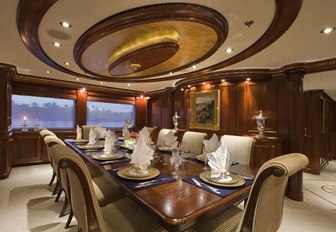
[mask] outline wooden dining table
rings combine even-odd
[[[143,208],[168,231],[182,231],[204,220],[208,220],[212,217],[245,200],[248,196],[251,189],[251,185],[235,188],[234,192],[224,197],[218,195],[213,192],[189,183],[184,179],[197,176],[204,171],[204,163],[192,157],[186,158],[178,170],[177,177],[172,181],[143,189],[137,190],[132,189],[126,184],[124,179],[115,174],[121,168],[130,166],[129,161],[111,163],[103,165],[91,157],[90,152],[86,152],[73,143],[71,139],[66,139],[65,143],[83,157],[87,162],[90,162],[96,166],[109,178],[118,183],[128,196],[138,203]],[[160,171],[161,174],[171,177],[174,170],[174,168],[169,161],[172,153],[155,150],[154,158],[151,165]],[[230,167],[230,172],[244,176],[254,176],[255,171],[245,165],[237,164]],[[126,154],[132,152],[124,150]]]

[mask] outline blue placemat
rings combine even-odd
[[[122,178],[117,175],[117,171],[109,170],[111,171],[108,171],[110,174],[121,180],[122,184],[123,183],[129,188],[135,191],[152,187],[166,183],[175,181],[176,179],[165,174],[160,173],[158,176],[152,179],[146,180],[130,180]]]
[[[253,180],[249,179],[243,179],[245,180],[245,184],[243,186],[231,188],[227,187],[223,187],[211,185],[202,181],[199,176],[195,176],[193,177],[182,179],[188,183],[203,189],[217,195],[221,197],[225,197],[239,190],[244,187],[251,185],[253,182]],[[210,189],[211,188],[199,186],[192,180],[193,178],[197,181],[203,184],[203,183],[207,185],[211,186],[217,189],[218,191],[217,193]]]

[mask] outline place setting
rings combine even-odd
[[[113,175],[117,176],[121,179],[123,183],[133,190],[138,190],[146,188],[173,181],[176,179],[163,174],[156,168],[151,166],[151,162],[154,154],[154,150],[149,146],[150,139],[148,135],[144,132],[139,131],[139,136],[135,145],[132,155],[131,154],[130,166],[124,167],[119,169],[115,171],[114,170],[108,171]]]
[[[170,130],[168,133],[163,136],[163,140],[164,144],[158,146],[158,150],[164,152],[172,152],[174,148],[176,148],[178,145],[178,140],[177,142],[178,137],[176,136],[174,136],[174,134],[173,130]]]
[[[210,167],[210,171],[203,168],[204,171],[197,176],[192,177],[184,179],[184,181],[208,191],[218,195],[224,197],[234,192],[239,190],[240,187],[245,186],[251,185],[253,183],[253,179],[249,178],[244,178],[238,174],[230,173],[229,169],[232,164],[230,157],[224,144],[220,144],[217,150],[214,152],[207,154],[208,159],[208,163]]]

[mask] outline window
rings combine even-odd
[[[99,102],[87,101],[87,124],[92,125],[100,125],[104,127],[111,128],[123,128],[125,119],[131,119],[134,123],[135,113],[135,106],[131,104],[123,104],[111,103]]]
[[[28,128],[35,128],[39,126],[49,128],[74,128],[75,120],[75,100],[57,98],[39,97],[34,96],[18,95],[12,95],[12,128],[22,128],[24,123],[26,123]]]

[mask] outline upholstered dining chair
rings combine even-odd
[[[46,136],[51,135],[56,136],[56,134],[51,131],[47,129],[42,129],[44,130],[40,130],[39,133],[42,138],[44,138]]]
[[[138,231],[136,232],[164,231],[159,224],[155,221],[141,208],[128,198],[124,198],[116,201],[101,208],[96,197],[93,183],[86,165],[80,157],[61,146],[53,146],[53,152],[60,154],[58,158],[59,166],[61,169],[66,170],[67,177],[69,182],[69,188],[72,210],[78,226],[78,231],[86,232],[97,231],[101,232],[110,231]]]
[[[157,146],[165,146],[165,141],[164,137],[167,133],[168,134],[169,131],[173,131],[175,135],[176,130],[170,129],[162,128],[159,132],[157,139],[157,143],[156,141]]]
[[[289,176],[290,176],[303,169],[308,163],[308,159],[305,155],[298,153],[292,153],[271,159],[262,165],[257,174],[250,193],[245,209],[243,210],[237,207],[233,207],[226,211],[206,221],[199,223],[186,231],[193,232],[227,231],[246,232],[276,232],[280,226],[282,218],[284,196]]]
[[[89,139],[89,135],[91,128],[96,128],[99,126],[97,125],[83,125],[82,127],[82,131],[83,139]]]
[[[121,190],[118,184],[117,184],[111,180],[109,180],[102,174],[99,176],[96,175],[96,171],[94,177],[92,177],[92,170],[89,169],[88,164],[84,162],[80,156],[74,151],[66,146],[58,145],[54,145],[50,148],[53,158],[52,158],[58,170],[57,172],[60,178],[60,182],[65,193],[66,199],[61,212],[66,209],[66,207],[69,203],[71,207],[71,197],[69,189],[72,187],[70,186],[64,169],[62,169],[58,166],[60,157],[67,156],[73,156],[77,157],[81,159],[89,173],[93,188],[96,199],[98,200],[99,206],[103,207],[112,202],[116,201],[125,197],[124,193]],[[73,214],[72,207],[65,227],[68,228],[71,222]],[[92,166],[89,167],[92,168]]]
[[[227,150],[231,157],[231,160],[239,163],[243,165],[250,165],[250,159],[251,155],[253,152],[255,142],[255,138],[246,136],[227,135],[223,135],[220,140],[227,148]]]
[[[203,140],[206,138],[207,134],[202,132],[198,132],[188,131],[186,132],[185,132],[182,138],[182,144],[185,144],[187,151],[195,155],[197,155],[202,154],[203,144]]]

